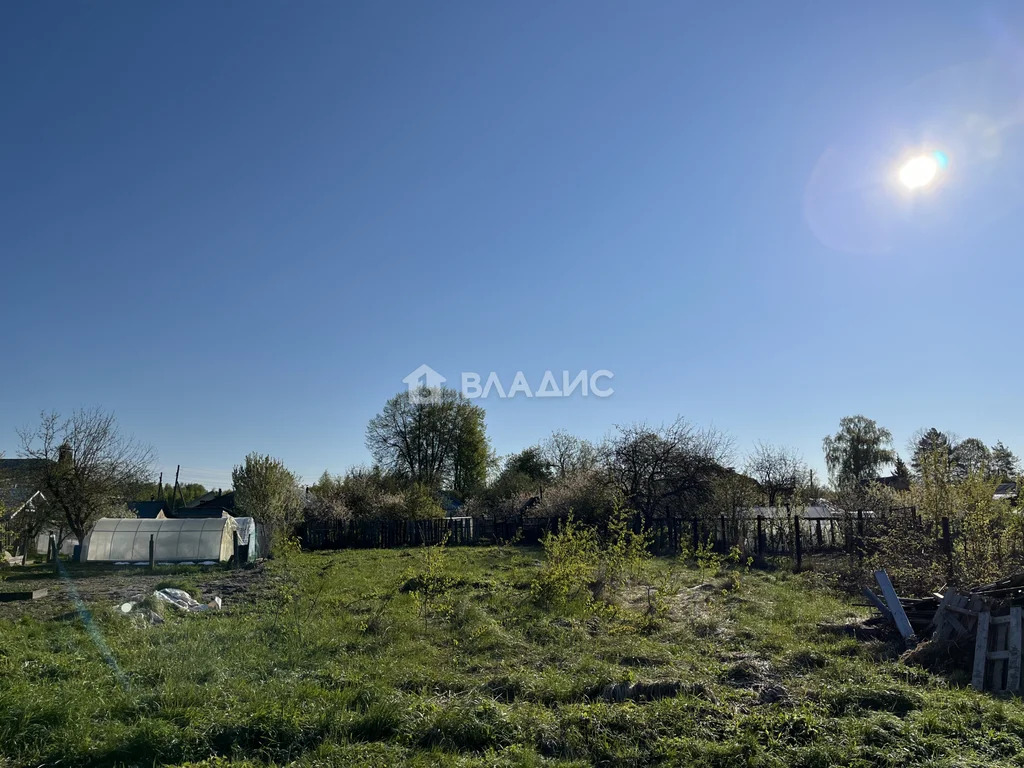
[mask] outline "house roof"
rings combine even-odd
[[[902,477],[896,474],[885,477],[881,477],[877,478],[877,482],[882,485],[898,491],[909,491],[911,486],[909,477]]]
[[[200,498],[199,503],[185,508],[187,509],[204,510],[222,510],[232,512],[235,508],[235,495],[233,491],[228,491],[230,492],[218,495],[214,494],[207,494]]]
[[[28,503],[37,497],[45,499],[39,490],[38,480],[40,471],[47,465],[48,461],[40,459],[0,459],[0,507],[3,513],[3,518],[9,520],[19,513]]]
[[[24,482],[23,478],[33,478],[50,463],[44,459],[4,459],[0,458],[0,479],[16,480]]]
[[[215,518],[224,516],[228,511],[218,508],[198,507],[179,507],[173,510],[168,509],[165,514],[168,518],[175,519],[188,519]]]
[[[8,489],[0,489],[0,520],[9,521],[15,517],[29,504],[37,500],[45,501],[45,497],[41,491],[33,490],[26,486],[20,487],[16,486]]]
[[[156,519],[162,511],[166,514],[169,508],[168,503],[164,500],[152,500],[150,501],[139,501],[129,502],[128,507],[136,513],[136,517],[140,519]]]
[[[993,500],[1015,499],[1018,495],[1017,483],[1012,481],[999,484],[996,489],[993,496]]]

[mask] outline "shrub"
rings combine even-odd
[[[599,560],[599,543],[595,528],[580,525],[571,514],[558,531],[550,533],[541,541],[545,552],[544,566],[531,586],[532,594],[545,603],[564,606],[582,599],[589,604],[590,600],[589,587],[594,580]]]

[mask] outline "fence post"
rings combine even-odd
[[[155,568],[155,535],[151,533],[150,535],[148,548],[149,556],[149,567],[151,571]]]
[[[757,557],[759,561],[763,561],[765,552],[765,542],[763,524],[764,519],[762,515],[758,513],[757,518]]]
[[[233,556],[234,568],[239,568],[239,563],[240,549],[238,532],[237,529],[232,531]]]
[[[945,516],[941,518],[943,550],[944,554],[950,559],[952,555],[952,543],[949,517]]]
[[[729,543],[728,538],[726,527],[726,518],[723,514],[720,517],[720,524],[722,544],[722,551],[727,552],[729,547]]]
[[[796,571],[799,572],[802,567],[802,546],[800,524],[800,517],[796,514],[793,518],[795,545],[795,549]]]
[[[864,538],[864,519],[862,510],[858,510],[857,515],[857,526],[856,549],[859,560],[863,560],[864,554],[863,540]]]
[[[693,551],[696,552],[699,547],[700,543],[699,538],[699,524],[698,520],[695,515],[692,520],[692,537]]]

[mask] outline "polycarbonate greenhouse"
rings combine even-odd
[[[98,520],[83,544],[81,559],[85,562],[135,562],[148,561],[151,535],[154,542],[154,557],[157,562],[192,562],[211,561],[228,562],[233,554],[233,534],[238,528],[233,518],[227,516],[219,518],[164,519],[129,519],[105,518]]]

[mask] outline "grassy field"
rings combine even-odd
[[[668,561],[656,563],[656,580],[671,587],[658,621],[647,616],[648,592],[641,584],[622,590],[612,606],[552,608],[540,603],[531,589],[544,557],[539,549],[453,548],[441,555],[412,550],[296,554],[242,574],[222,571],[146,573],[77,570],[63,583],[44,570],[9,571],[5,590],[48,585],[52,597],[33,605],[4,606],[0,614],[0,766],[77,765],[376,765],[529,766],[535,765],[854,766],[1007,766],[1024,764],[1024,708],[1019,701],[1000,701],[898,661],[898,648],[888,640],[855,631],[866,611],[829,592],[813,575],[735,570],[717,575],[683,567],[667,582]],[[205,597],[225,594],[225,610],[195,615],[167,614],[162,625],[114,614],[115,602],[158,585],[179,585]],[[452,579],[429,606],[422,599],[424,576]],[[92,615],[87,627],[75,610],[71,584]]]

